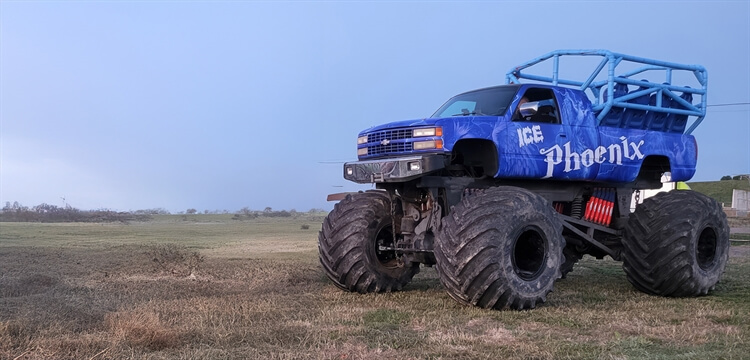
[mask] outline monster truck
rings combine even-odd
[[[452,98],[428,118],[388,123],[362,131],[357,138],[358,161],[343,164],[344,178],[360,184],[374,183],[375,190],[345,194],[325,220],[319,235],[319,258],[326,274],[337,287],[362,293],[400,291],[420,270],[420,264],[435,266],[440,280],[452,298],[463,304],[496,309],[528,309],[543,303],[556,280],[566,275],[584,254],[621,261],[627,278],[638,290],[655,295],[679,297],[708,294],[723,275],[728,256],[728,224],[721,207],[715,200],[694,191],[670,191],[647,199],[631,213],[630,204],[635,190],[660,188],[663,174],[675,181],[687,181],[694,175],[698,148],[692,132],[706,114],[707,74],[703,67],[647,59],[603,50],[557,50],[512,68],[506,75],[506,84],[462,93]],[[593,60],[593,71],[577,79],[559,76],[561,58],[570,63]],[[540,63],[550,65],[553,74],[539,73]]]

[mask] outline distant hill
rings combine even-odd
[[[727,207],[731,206],[732,194],[733,189],[750,190],[750,181],[746,180],[720,180],[722,181],[700,182],[687,182],[691,189],[712,197]]]

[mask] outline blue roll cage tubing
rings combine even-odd
[[[513,68],[506,74],[506,84],[517,84],[521,83],[520,79],[525,79],[549,83],[555,86],[565,85],[578,87],[581,91],[590,90],[595,98],[592,109],[596,112],[600,111],[597,117],[600,123],[613,106],[617,107],[695,116],[696,120],[691,125],[684,134],[690,134],[702,121],[706,115],[707,71],[702,65],[687,65],[649,59],[617,53],[606,50],[597,49],[595,50],[557,50],[531,60]],[[604,58],[584,82],[559,78],[559,60],[560,56],[600,56]],[[671,85],[673,71],[691,71],[700,85],[700,89],[683,86]],[[520,72],[525,69],[550,59],[553,61],[552,77],[530,74]],[[653,70],[666,72],[665,84],[661,84],[645,81],[629,79],[630,77]],[[646,89],[630,92],[624,96],[614,97],[614,83],[646,87]],[[649,94],[657,94],[655,106],[629,103],[627,101]],[[702,95],[699,105],[688,103],[673,91]],[[644,65],[643,66],[621,74],[616,74],[616,68],[623,61]],[[666,95],[685,109],[667,108],[662,107],[662,95]],[[601,72],[607,66],[607,80],[593,81]],[[599,98],[601,89],[606,85],[607,101],[600,103]]]

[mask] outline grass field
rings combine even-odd
[[[160,216],[149,222],[126,224],[77,224],[0,223],[0,359],[152,359],[175,358],[186,359],[305,358],[335,359],[412,358],[479,359],[490,358],[527,359],[750,359],[750,245],[733,246],[727,273],[711,296],[683,299],[652,297],[636,291],[627,281],[619,263],[585,257],[568,277],[558,282],[546,305],[530,311],[491,311],[458,305],[444,292],[433,269],[426,267],[402,293],[360,295],[340,291],[327,280],[317,261],[317,234],[322,218],[231,220],[231,215],[198,215],[194,216]]]
[[[721,181],[701,182],[689,182],[688,184],[691,188],[691,189],[712,197],[721,203],[725,204],[726,207],[730,207],[732,202],[732,195],[733,189],[746,190],[750,190],[750,182],[747,180],[725,180]]]

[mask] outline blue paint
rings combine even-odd
[[[450,153],[459,141],[473,139],[493,141],[500,161],[495,178],[580,180],[616,183],[627,183],[635,180],[645,159],[651,156],[665,157],[670,161],[672,181],[687,181],[694,175],[697,155],[696,140],[689,133],[705,115],[706,73],[702,67],[673,64],[597,50],[593,51],[560,51],[551,53],[514,68],[506,76],[509,85],[477,90],[458,95],[447,102],[430,118],[395,122],[370,128],[359,134],[368,137],[367,143],[358,145],[358,149],[368,148],[368,155],[360,156],[360,160],[366,160],[429,153]],[[558,57],[568,55],[596,55],[605,57],[585,82],[560,78]],[[628,79],[649,70],[666,71],[666,80],[671,80],[673,71],[690,70],[702,81],[700,89]],[[554,103],[554,111],[548,115],[557,121],[539,122],[532,118],[519,120],[517,109],[522,97],[539,96],[551,93],[552,99],[538,99],[538,105]],[[554,61],[553,75],[549,78],[521,71],[550,58]],[[412,137],[411,130],[441,126],[442,136]],[[644,67],[615,76],[617,66],[624,61],[644,63]],[[442,149],[414,150],[413,143],[423,141],[442,141]],[[608,67],[608,81],[596,81],[597,74]],[[697,118],[686,134],[682,133],[690,116]],[[549,84],[521,83],[522,79],[541,80]],[[702,99],[700,104],[692,105],[692,96],[698,94]],[[638,85],[632,91],[627,85]]]

